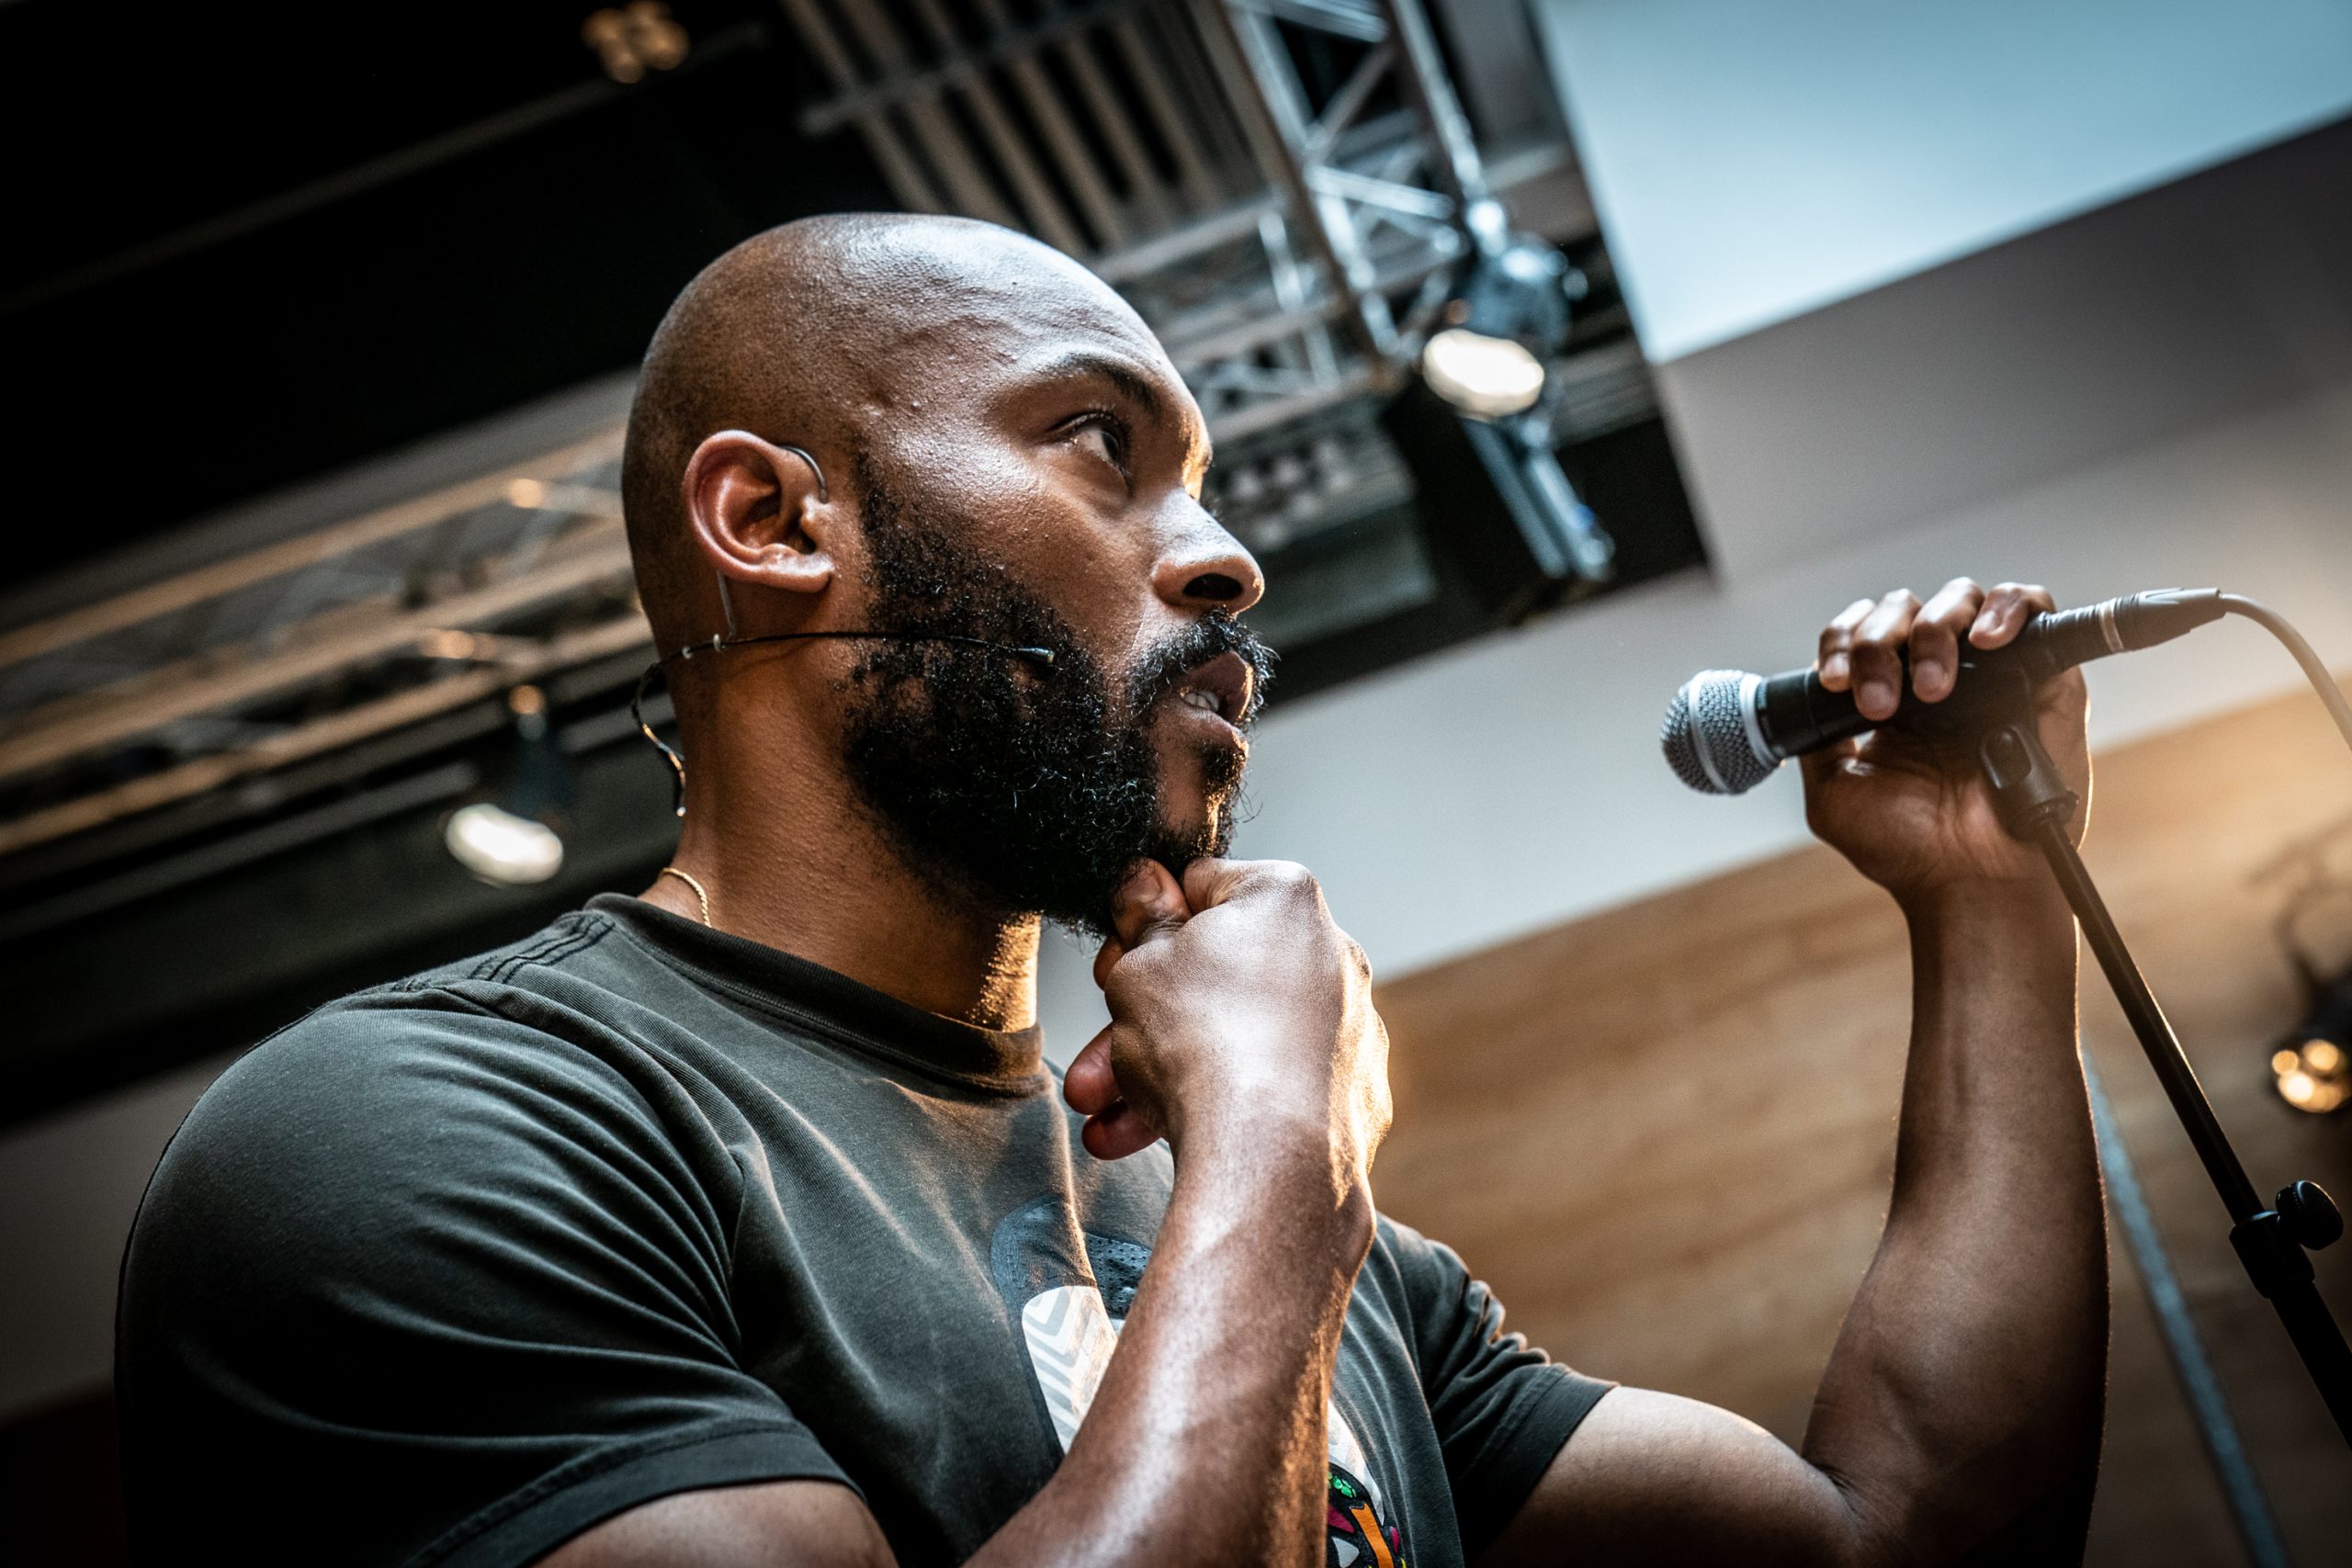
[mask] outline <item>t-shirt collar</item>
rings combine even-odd
[[[608,892],[593,897],[586,908],[611,919],[655,954],[728,991],[823,1021],[870,1051],[956,1079],[999,1089],[1026,1088],[1043,1069],[1042,1031],[1035,1025],[1017,1030],[988,1030],[930,1012],[824,966],[762,943],[707,927],[633,896]]]

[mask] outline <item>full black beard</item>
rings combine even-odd
[[[1165,822],[1158,800],[1158,761],[1146,730],[1157,703],[1204,660],[1231,650],[1253,667],[1259,694],[1272,674],[1272,652],[1218,608],[1139,660],[1117,702],[1113,681],[1052,606],[965,543],[953,519],[912,516],[863,453],[853,468],[864,502],[872,626],[893,633],[959,637],[1054,651],[1049,671],[997,649],[936,642],[878,642],[848,679],[844,758],[850,778],[910,865],[950,892],[977,897],[1009,913],[1035,913],[1105,936],[1112,931],[1111,896],[1138,856],[1156,859],[1178,875],[1190,860],[1227,851],[1244,764],[1238,750],[1204,743],[1200,754],[1209,810],[1189,829]]]

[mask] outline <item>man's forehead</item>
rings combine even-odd
[[[968,368],[986,366],[1010,382],[1030,384],[1092,378],[1180,432],[1205,462],[1207,441],[1199,410],[1156,336],[1125,299],[1078,262],[1033,240],[985,225],[958,225],[949,229],[913,228],[898,235],[899,286],[883,292],[899,323],[904,363],[926,365],[934,375],[945,361],[960,361]]]
[[[892,292],[910,327],[953,333],[997,352],[1008,360],[1023,357],[1050,343],[1083,340],[1102,350],[1164,367],[1165,355],[1155,335],[1123,298],[1074,261],[1034,242],[1021,241],[1017,248],[999,243],[973,246],[967,254],[930,254],[915,287]]]

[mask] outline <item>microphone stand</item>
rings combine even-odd
[[[2040,848],[2232,1221],[2230,1239],[2256,1291],[2269,1300],[2341,1432],[2352,1443],[2352,1350],[2318,1290],[2308,1251],[2325,1247],[2343,1235],[2344,1220],[2327,1193],[2314,1181],[2294,1180],[2264,1204],[2225,1134],[2175,1033],[2122,938],[2067,829],[2082,799],[2065,782],[2039,738],[2030,681],[2019,671],[1977,670],[1943,703],[1909,716],[1913,727],[1969,746],[1992,789],[2004,826],[2012,837]]]

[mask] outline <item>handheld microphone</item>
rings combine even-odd
[[[1908,692],[1894,718],[1882,722],[1861,716],[1850,692],[1832,692],[1822,686],[1817,671],[1809,669],[1767,677],[1746,671],[1702,671],[1679,689],[1666,715],[1660,740],[1668,764],[1684,784],[1703,794],[1744,794],[1771,775],[1782,761],[1902,718],[1911,705]],[[2167,641],[2220,617],[2228,611],[2218,590],[2172,590],[2141,592],[2033,618],[2009,645],[1994,650],[1976,649],[1962,638],[1957,682],[1968,681],[1974,671],[2006,669],[2019,671],[2033,684],[2086,661]]]

